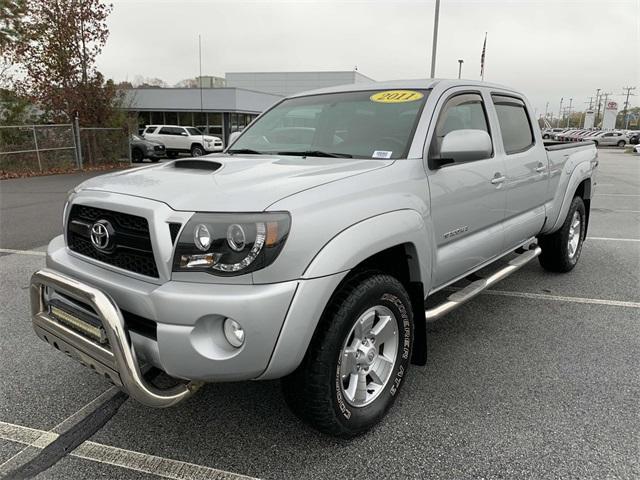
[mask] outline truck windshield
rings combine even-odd
[[[414,131],[428,94],[428,90],[373,90],[305,96],[285,100],[267,112],[249,126],[228,151],[228,153],[243,153],[359,158],[396,159],[407,155]]]

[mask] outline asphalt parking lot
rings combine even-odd
[[[428,364],[424,367],[413,366],[398,401],[383,422],[366,436],[343,442],[312,431],[297,420],[285,407],[278,381],[209,385],[187,402],[166,410],[150,410],[128,399],[117,409],[116,393],[107,382],[37,339],[29,325],[28,288],[30,273],[43,266],[46,241],[60,232],[62,205],[67,191],[84,178],[83,174],[0,181],[0,435],[0,473],[16,479],[15,469],[36,458],[58,439],[68,440],[72,432],[80,446],[64,455],[50,452],[51,466],[37,475],[38,479],[149,478],[237,478],[241,475],[269,479],[356,478],[595,478],[640,479],[640,157],[610,149],[601,149],[597,191],[593,202],[589,235],[578,268],[566,275],[550,274],[534,262],[456,311],[428,326]]]

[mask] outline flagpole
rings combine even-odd
[[[482,53],[481,58],[481,81],[484,81],[484,72],[485,58],[486,48],[487,36],[487,32],[485,32],[485,36]]]
[[[434,24],[433,37],[432,50],[431,67],[430,78],[435,78],[436,59],[438,31],[439,15],[440,0],[436,0],[435,9]]]

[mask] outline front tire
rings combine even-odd
[[[617,144],[617,146],[622,148],[623,147],[627,144],[626,143],[624,140],[620,140]]]
[[[571,204],[565,220],[561,228],[557,231],[549,235],[544,235],[539,237],[539,244],[542,250],[539,261],[543,268],[549,271],[563,273],[571,271],[578,262],[581,252],[585,236],[586,228],[586,212],[583,200],[579,197],[574,197]]]
[[[283,391],[288,405],[299,418],[318,430],[327,434],[344,438],[350,438],[363,433],[379,422],[394,402],[409,367],[413,337],[413,316],[410,299],[403,285],[392,276],[381,273],[370,273],[355,277],[346,283],[334,296],[324,313],[302,363],[297,370],[283,380]]]
[[[205,152],[203,147],[200,145],[193,145],[191,149],[191,156],[194,157],[198,157],[204,155]]]

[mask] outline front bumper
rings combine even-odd
[[[213,145],[213,144],[209,146],[205,145],[204,148],[207,153],[211,153],[222,152],[224,148],[224,146],[222,145]]]
[[[35,273],[31,279],[30,295],[33,325],[38,336],[75,359],[108,378],[139,402],[152,407],[168,407],[178,403],[188,397],[199,388],[201,382],[191,382],[164,390],[157,389],[143,378],[135,351],[130,342],[120,310],[110,297],[97,289],[51,270],[44,269]],[[108,346],[101,345],[57,321],[50,312],[45,299],[45,292],[50,289],[91,306],[100,319],[108,340]]]
[[[300,282],[294,281],[261,285],[199,283],[183,281],[167,281],[160,285],[148,282],[119,273],[90,262],[68,250],[61,235],[50,242],[46,263],[48,268],[108,295],[120,311],[150,320],[155,327],[155,336],[128,331],[131,342],[140,360],[157,367],[176,378],[213,382],[246,380],[258,378],[268,366],[292,300]],[[226,317],[238,321],[245,331],[245,344],[239,348],[232,348],[225,340],[222,325]]]

